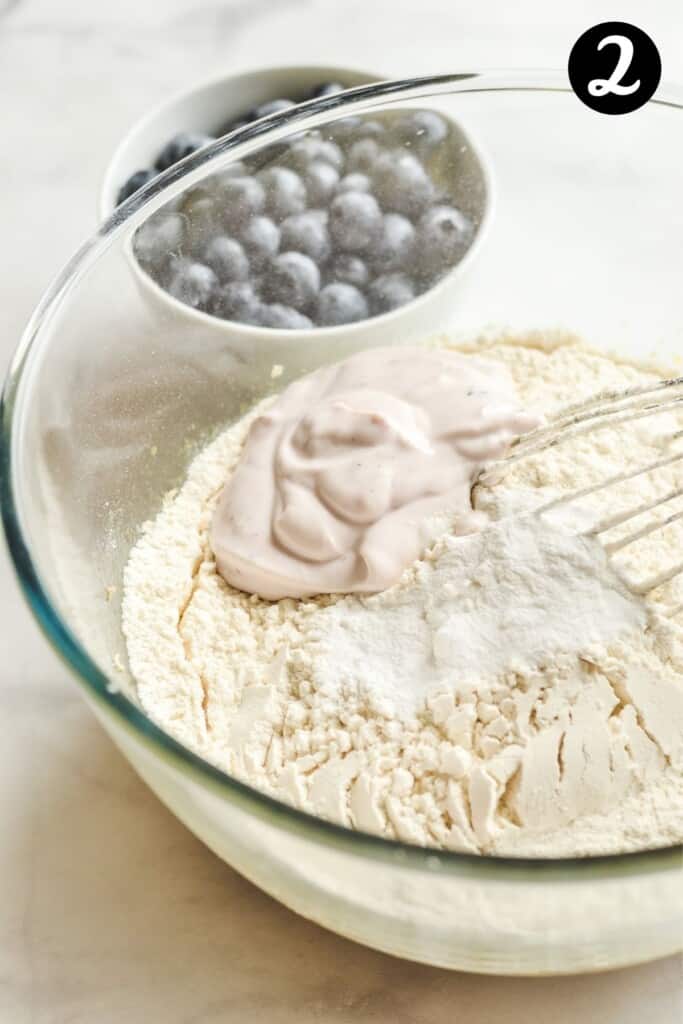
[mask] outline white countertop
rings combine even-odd
[[[72,682],[37,630],[20,598],[4,549],[0,545],[0,709],[0,1023],[5,1024],[210,1024],[218,1021],[233,1024],[440,1024],[448,1021],[511,1024],[550,1020],[555,1024],[676,1024],[683,1013],[683,979],[678,958],[611,974],[571,979],[509,980],[453,974],[392,959],[344,941],[300,919],[253,888],[201,846],[150,794],[96,725]],[[0,0],[0,228],[5,256],[0,277],[0,371],[4,368],[25,321],[46,283],[94,225],[99,177],[118,138],[146,108],[210,72],[275,63],[353,63],[390,74],[496,67],[563,65],[574,39],[589,25],[613,18],[633,21],[649,31],[661,50],[665,77],[680,78],[683,67],[683,10],[679,0],[638,1],[573,0],[560,7],[542,0],[282,0],[93,0]]]

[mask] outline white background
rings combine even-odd
[[[683,981],[679,959],[606,975],[562,980],[506,980],[451,974],[390,959],[353,945],[297,918],[248,885],[199,844],[145,789],[94,723],[68,676],[39,635],[19,596],[4,550],[0,548],[0,1024],[213,1024],[371,1024],[520,1024],[535,1020],[557,1024],[675,1024],[683,1012]],[[396,75],[493,67],[564,66],[573,41],[585,28],[602,20],[631,20],[652,34],[661,52],[665,78],[683,80],[683,7],[680,0],[567,0],[563,5],[547,0],[106,0],[0,0],[0,371],[4,368],[30,311],[50,278],[95,224],[96,195],[102,171],[119,137],[150,105],[212,73],[275,63],[349,63]]]

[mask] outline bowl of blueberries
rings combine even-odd
[[[132,235],[128,249],[131,266],[144,296],[158,307],[248,341],[266,337],[272,342],[301,331],[308,343],[321,335],[354,337],[359,345],[372,331],[372,342],[390,341],[401,316],[401,337],[424,333],[444,322],[445,307],[454,302],[454,285],[479,250],[492,209],[492,186],[489,165],[468,129],[438,108],[437,99],[432,107],[379,108],[359,117],[344,114],[321,129],[296,130],[229,163],[153,213]],[[295,67],[268,69],[215,80],[169,101],[139,122],[120,145],[107,171],[100,198],[100,212],[105,217],[146,183],[225,134],[313,98],[326,97],[379,79],[375,74],[346,68]]]

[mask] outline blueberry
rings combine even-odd
[[[257,216],[250,219],[241,233],[241,241],[253,266],[259,268],[278,252],[280,244],[280,228],[271,220],[264,216]]]
[[[380,154],[372,168],[372,178],[375,191],[383,205],[389,209],[410,217],[420,214],[427,207],[434,197],[434,186],[424,167],[417,157],[403,150],[396,150]]]
[[[328,203],[335,193],[340,180],[338,171],[330,164],[319,160],[314,160],[302,171],[302,176],[306,190],[308,203],[313,207],[319,207]]]
[[[268,305],[264,304],[261,309],[261,322],[263,326],[278,329],[302,330],[311,329],[314,325],[310,318],[290,307],[278,303]]]
[[[172,138],[163,148],[156,159],[155,166],[158,171],[163,171],[215,140],[213,136],[196,133],[182,132]]]
[[[259,324],[261,320],[263,305],[252,281],[233,281],[216,290],[212,311],[216,315],[225,319],[233,319],[244,323]]]
[[[288,251],[276,256],[272,262],[267,283],[270,300],[290,306],[298,310],[302,310],[310,305],[317,296],[320,286],[320,272],[314,261],[304,253]]]
[[[369,177],[365,174],[358,172],[354,172],[343,177],[339,182],[337,190],[338,193],[347,192],[369,192],[371,189],[371,182]]]
[[[372,248],[377,242],[382,230],[383,220],[381,211],[376,199],[370,194],[359,192],[346,192],[337,196],[330,206],[329,228],[334,245],[342,251],[362,253]]]
[[[428,150],[443,142],[448,135],[449,129],[445,119],[435,112],[428,110],[417,110],[408,113],[399,119],[397,130],[399,136],[404,142],[422,150]]]
[[[334,138],[343,142],[347,142],[351,139],[358,137],[358,132],[363,122],[361,118],[357,116],[350,116],[337,120],[327,129]]]
[[[379,269],[383,271],[403,269],[408,267],[414,252],[416,233],[414,226],[407,218],[400,214],[390,212],[384,215],[382,233],[373,252],[373,257]]]
[[[290,145],[289,140],[286,141],[273,143],[264,147],[250,157],[250,164],[252,169],[252,173],[256,173],[261,170],[279,164],[282,158],[288,153]]]
[[[253,113],[248,120],[254,120],[289,109],[295,105],[293,100],[281,98],[265,102],[254,109]]]
[[[302,212],[306,206],[306,189],[301,177],[293,170],[279,166],[274,166],[259,172],[259,180],[265,190],[267,211],[277,220],[281,220],[290,215]]]
[[[138,260],[149,269],[158,269],[167,264],[170,256],[180,251],[184,243],[186,226],[185,218],[180,213],[167,213],[162,210],[151,217],[139,228],[135,235],[134,242],[134,251]]]
[[[368,291],[371,311],[375,314],[384,313],[397,308],[408,302],[415,297],[415,289],[412,281],[405,273],[388,273],[380,276],[373,281]]]
[[[255,177],[245,176],[225,179],[221,182],[220,195],[220,205],[222,218],[226,226],[230,229],[235,230],[262,211],[266,200],[266,194],[263,185]]]
[[[241,161],[234,161],[222,170],[205,181],[208,185],[219,191],[225,181],[234,178],[247,176],[247,169],[245,164]]]
[[[201,188],[191,192],[184,197],[181,209],[186,218],[187,230],[187,242],[190,250],[196,252],[205,246],[207,242],[214,234],[220,222],[220,209],[217,209],[216,198],[203,192]]]
[[[330,241],[327,223],[328,219],[328,211],[320,210],[308,210],[300,214],[296,214],[285,219],[281,226],[281,244],[284,250],[293,250],[304,253],[309,256],[317,263],[325,262],[330,252]]]
[[[249,273],[249,262],[242,246],[238,241],[227,236],[217,236],[210,241],[203,252],[203,262],[211,268],[221,282],[240,281],[247,280]]]
[[[369,138],[362,138],[352,143],[348,150],[347,159],[347,164],[349,171],[359,171],[363,173],[369,172],[380,154],[381,150],[376,140],[368,137]]]
[[[354,322],[367,318],[369,313],[367,301],[361,291],[353,285],[341,282],[334,282],[325,286],[320,293],[317,306],[317,318],[319,323],[324,326],[331,326]]]
[[[195,308],[208,309],[218,282],[216,275],[211,268],[203,264],[181,258],[175,262],[172,275],[167,290],[174,297],[185,304]]]
[[[344,156],[339,146],[333,141],[320,138],[311,134],[307,134],[293,143],[288,152],[288,157],[294,167],[303,172],[313,161],[321,161],[334,167],[338,172],[342,171],[344,164]]]
[[[323,82],[316,86],[312,91],[310,95],[311,99],[334,95],[345,90],[345,86],[338,82]]]
[[[223,124],[219,134],[224,135],[236,131],[245,126],[252,123],[258,119],[289,108],[294,105],[294,101],[284,98],[267,101],[255,107],[237,117],[232,118]]]
[[[116,205],[119,205],[145,185],[156,176],[155,172],[151,170],[139,170],[130,176],[118,191]]]
[[[251,115],[229,120],[229,121],[223,124],[218,133],[221,136],[227,135],[244,127],[248,124],[252,123],[255,118],[252,111]]]
[[[431,208],[422,216],[418,224],[418,237],[423,268],[429,273],[444,269],[448,265],[456,261],[463,253],[471,234],[472,226],[467,217],[454,207],[445,205],[440,205]]]
[[[350,253],[341,253],[335,259],[331,267],[331,278],[337,281],[350,284],[362,289],[368,283],[369,277],[369,272],[366,263],[359,257]]]
[[[362,119],[356,130],[357,137],[362,139],[367,138],[382,139],[386,134],[386,127],[382,122],[371,119]]]

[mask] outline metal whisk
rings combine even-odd
[[[565,407],[546,422],[544,426],[521,436],[512,444],[506,456],[488,465],[479,476],[477,483],[490,482],[518,461],[586,434],[668,412],[672,412],[683,406],[683,376],[626,389],[602,391],[585,401]],[[658,497],[620,513],[606,517],[584,532],[599,539],[608,554],[616,554],[629,546],[683,518],[683,510],[674,512],[664,518],[646,525],[611,542],[602,538],[605,533],[683,496],[683,482]],[[683,461],[683,451],[671,452],[670,445],[683,438],[683,429],[678,429],[659,438],[663,449],[670,448],[668,453],[648,464],[616,474],[594,485],[559,496],[535,509],[535,514],[541,515],[559,507],[596,494],[611,487]],[[683,573],[683,560],[632,588],[645,596]],[[675,612],[683,610],[682,604]]]

